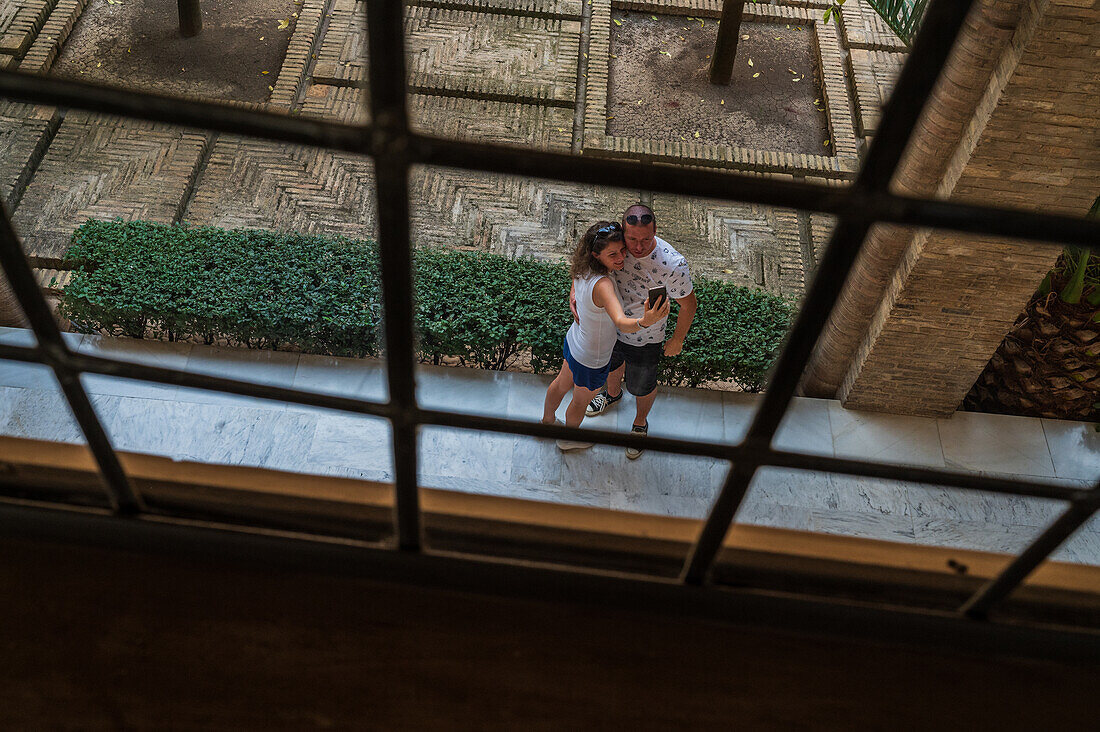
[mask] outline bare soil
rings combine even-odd
[[[201,0],[203,29],[199,35],[185,40],[179,33],[176,0],[89,0],[50,74],[181,96],[232,101],[260,103],[267,100],[285,56],[299,7],[293,0]],[[282,20],[288,21],[287,28],[277,28]]]
[[[794,25],[744,22],[741,27],[732,82],[727,86],[711,85],[707,76],[717,34],[717,21],[615,11],[611,28],[607,131],[610,135],[672,141],[684,140],[749,148],[821,155],[829,155],[827,116],[814,105],[822,97],[811,29]]]

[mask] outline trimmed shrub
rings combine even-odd
[[[76,274],[61,296],[60,312],[79,330],[140,338],[199,339],[206,343],[358,357],[379,355],[382,345],[380,287],[377,248],[373,242],[264,231],[116,221],[88,221],[75,232],[68,258]],[[571,321],[567,301],[570,282],[565,264],[442,249],[423,249],[414,254],[419,359],[438,364],[445,358],[486,369],[506,369],[525,358],[536,372],[555,371],[561,363],[561,342]],[[662,379],[665,383],[696,386],[704,382],[732,380],[748,390],[760,389],[788,326],[792,307],[778,297],[732,284],[695,277],[699,308],[680,357],[663,360]]]

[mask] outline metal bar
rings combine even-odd
[[[1023,582],[1030,573],[1087,521],[1100,507],[1100,485],[1093,487],[1088,497],[1075,501],[995,578],[991,580],[962,605],[959,612],[972,619],[984,619],[992,607],[1006,597]]]
[[[62,338],[60,330],[35,280],[9,216],[6,205],[0,204],[0,264],[38,342],[38,352],[52,369],[74,416],[94,456],[104,481],[104,485],[115,514],[128,515],[142,510],[141,501],[130,484],[114,450],[79,380],[78,372],[71,370],[66,359],[70,352]]]
[[[416,371],[413,292],[408,190],[408,122],[406,109],[403,4],[392,0],[369,0],[367,6],[367,29],[369,41],[370,110],[374,128],[364,127],[362,135],[372,138],[375,167],[381,276],[383,295],[387,369],[392,416],[395,495],[395,529],[398,549],[418,552],[421,548],[421,521],[417,480],[417,437],[415,379]]]
[[[750,448],[743,443],[731,444],[682,440],[604,430],[586,429],[430,409],[418,409],[414,415],[416,423],[552,439],[579,439],[623,447],[637,447],[657,451],[732,461],[747,460],[750,449],[759,465],[828,472],[1022,496],[1068,501],[1078,500],[1082,495],[1081,489],[1068,486],[1029,482],[973,473],[961,473],[939,469],[865,461],[768,449]],[[290,388],[229,379],[104,358],[85,354],[73,353],[66,357],[70,370],[209,390],[343,411],[355,414],[391,419],[400,411],[394,405],[328,394],[302,391]],[[39,348],[0,344],[0,358],[45,364]]]
[[[200,5],[200,0],[177,0],[178,13],[180,34],[185,38],[193,37],[199,34],[202,29],[202,21]]]
[[[841,292],[872,222],[862,214],[840,218],[786,343],[774,367],[772,378],[745,437],[745,445],[763,450],[768,449],[795,392],[815,345]],[[881,191],[886,189],[924,106],[945,63],[973,0],[935,0],[883,114],[882,124],[854,186],[855,190]],[[754,471],[741,463],[741,468],[730,471],[697,541],[685,563],[682,578],[685,583],[701,584],[748,489]]]
[[[712,61],[709,71],[709,80],[711,84],[720,85],[728,85],[731,81],[736,54],[744,6],[744,0],[723,0],[722,8],[715,47],[712,54]]]
[[[637,187],[651,191],[732,200],[846,216],[856,215],[887,223],[1085,247],[1100,251],[1100,222],[1080,218],[901,196],[884,191],[841,189],[803,182],[754,177],[736,172],[651,165],[625,160],[605,159],[434,138],[413,133],[408,136],[406,150],[409,162],[528,177],[536,170],[540,177],[620,187],[628,179]],[[35,103],[56,105],[257,137],[360,154],[371,154],[376,142],[386,145],[386,137],[366,136],[362,127],[159,95],[0,70],[0,95]]]

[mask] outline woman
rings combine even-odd
[[[603,386],[608,375],[611,355],[617,336],[616,330],[631,334],[668,316],[670,305],[668,298],[655,305],[648,303],[642,318],[630,318],[625,315],[613,280],[607,276],[610,271],[620,270],[624,267],[625,248],[621,226],[617,223],[599,222],[588,229],[577,245],[571,261],[571,274],[575,291],[579,320],[570,326],[563,344],[564,359],[561,370],[548,388],[544,403],[543,424],[554,423],[556,410],[567,393],[572,390],[572,400],[567,409],[565,424],[578,427],[584,417],[587,405]],[[557,444],[562,451],[592,447],[592,443],[558,439]]]

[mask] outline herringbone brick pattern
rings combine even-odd
[[[856,120],[859,134],[863,136],[872,135],[876,132],[881,116],[881,111],[893,90],[896,80],[908,54],[852,48],[849,53],[849,78],[853,84]]]
[[[0,102],[0,196],[10,209],[14,209],[18,203],[33,171],[33,166],[44,150],[58,124],[56,109],[9,102]]]
[[[246,227],[362,238],[375,236],[375,189],[373,165],[369,159],[348,154],[234,136],[223,135],[215,143],[190,205],[183,218],[189,222],[229,228]]]
[[[573,184],[523,177],[494,175],[439,168],[421,168],[416,171],[410,184],[412,198],[413,238],[416,246],[442,246],[485,250],[510,256],[529,256],[542,259],[564,258],[572,249],[578,237],[596,220],[616,218],[628,206],[637,201],[637,193],[631,190]]]
[[[446,9],[413,7],[406,14],[408,66],[414,82],[417,75],[427,76],[442,88],[459,91],[474,90],[498,83],[507,87],[509,93],[522,97],[551,100],[572,105],[576,96],[576,65],[579,47],[579,23],[572,21],[456,11]]]
[[[801,297],[804,288],[802,256],[797,213],[792,210],[749,204],[727,203],[681,196],[659,194],[654,196],[652,206],[658,215],[659,235],[677,247],[686,257],[695,272],[795,298]]]
[[[407,66],[411,84],[418,90],[464,92],[543,99],[572,104],[575,98],[576,67],[579,45],[579,24],[574,21],[498,13],[473,12],[433,6],[407,8],[406,15]],[[312,75],[313,84],[367,86],[365,11],[363,3],[352,0],[336,0]]]
[[[60,264],[74,229],[87,218],[141,220],[171,223],[178,216],[205,148],[206,139],[203,134],[170,126],[109,117],[96,117],[80,112],[70,112],[58,129],[14,216],[14,224],[23,236],[27,254],[35,266],[56,267]]]
[[[409,96],[409,114],[411,127],[421,132],[447,138],[518,145],[540,149],[569,151],[573,124],[573,112],[567,109],[454,97],[414,94]],[[364,102],[364,90],[357,88],[315,84],[309,87],[301,114],[361,125],[370,118]]]

